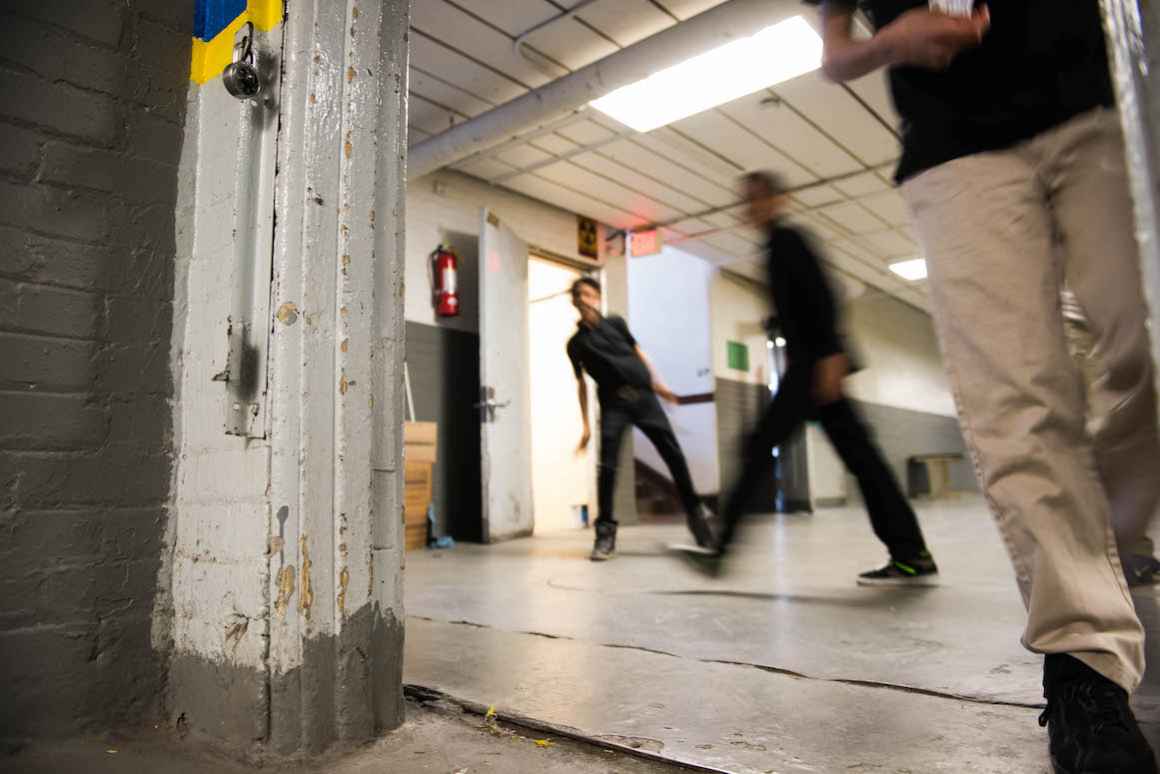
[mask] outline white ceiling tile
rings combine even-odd
[[[710,231],[716,228],[711,224],[698,218],[689,218],[672,224],[672,228],[680,232],[685,236],[693,235]]]
[[[825,136],[788,106],[775,104],[763,105],[762,101],[770,96],[766,91],[734,101],[720,109],[748,128],[761,136],[795,162],[819,177],[825,178],[834,177],[861,170],[863,166],[858,160]]]
[[[729,232],[722,232],[702,238],[703,241],[739,258],[746,258],[754,256],[760,252],[760,248],[749,241]]]
[[[839,86],[828,81],[816,71],[775,87],[777,93],[843,147],[868,165],[880,164],[898,157],[900,153],[899,141],[879,120]]]
[[[876,255],[869,251],[861,245],[851,239],[842,239],[833,241],[830,245],[862,261],[873,264],[877,264],[879,260]]]
[[[817,214],[827,217],[842,227],[854,234],[862,234],[881,231],[884,225],[881,220],[855,202],[845,202],[826,206],[819,209]]]
[[[720,228],[732,228],[738,225],[739,222],[737,218],[726,212],[719,212],[704,216],[704,219],[715,227]]]
[[[617,182],[633,190],[638,191],[684,212],[695,212],[707,209],[707,204],[643,175],[638,171],[615,162],[595,152],[585,152],[572,157],[570,161],[602,176]]]
[[[510,174],[517,171],[514,167],[495,159],[484,157],[477,157],[457,164],[455,168],[475,177],[490,181]]]
[[[810,209],[837,202],[843,201],[845,197],[835,188],[829,185],[816,185],[792,193],[791,197]]]
[[[553,132],[535,137],[530,141],[532,145],[545,151],[559,156],[567,154],[580,148],[581,146]]]
[[[411,23],[413,28],[501,72],[525,86],[536,87],[546,83],[551,79],[530,62],[515,51],[511,37],[485,24],[471,15],[443,0],[424,0],[413,4]]]
[[[602,147],[600,154],[632,169],[638,169],[644,174],[708,203],[714,207],[723,207],[736,203],[736,196],[732,191],[710,182],[703,177],[638,144],[634,140],[622,139]]]
[[[853,177],[832,183],[833,187],[837,189],[847,196],[855,198],[888,190],[892,187],[874,172],[866,172]]]
[[[558,129],[557,133],[583,146],[589,146],[608,141],[614,137],[614,133],[592,121],[585,119]]]
[[[414,126],[408,126],[408,145],[411,146],[432,136],[432,134]]]
[[[549,161],[554,158],[551,154],[525,144],[513,146],[497,153],[496,157],[505,163],[517,168],[523,169]]]
[[[845,238],[845,234],[840,232],[831,225],[809,215],[802,214],[791,216],[787,220],[793,225],[821,240],[827,242]]]
[[[890,93],[889,85],[885,67],[861,78],[848,83],[851,89],[877,113],[889,126],[897,128],[901,122],[895,110]]]
[[[584,193],[590,197],[604,202],[611,206],[637,215],[649,222],[662,223],[680,219],[684,214],[651,198],[594,174],[570,162],[562,161],[538,169],[535,174],[548,180]]]
[[[906,226],[910,225],[910,214],[905,202],[897,191],[893,190],[860,199],[859,202],[877,215],[883,220],[891,225]]]
[[[437,134],[444,131],[453,126],[466,120],[463,116],[449,111],[417,95],[412,93],[409,100],[408,111],[408,120],[410,125],[416,126],[432,134]]]
[[[678,243],[676,246],[685,251],[719,266],[729,265],[737,262],[739,257],[725,250],[701,240],[689,240]]]
[[[917,251],[917,246],[894,229],[876,233],[863,235],[860,239],[884,258],[890,260],[905,257],[913,257]]]
[[[503,186],[541,201],[556,205],[562,209],[592,218],[617,228],[625,229],[637,227],[645,224],[644,219],[622,211],[532,174],[522,174],[504,181]]]
[[[506,31],[510,35],[515,37],[529,29],[558,15],[561,12],[546,0],[504,0],[500,2],[493,0],[454,0],[458,5]],[[419,0],[419,4],[430,0]]]
[[[470,93],[411,66],[409,76],[409,91],[468,116],[476,116],[491,109],[494,105]]]
[[[816,181],[816,176],[789,158],[764,140],[716,110],[710,110],[674,123],[672,128],[723,155],[745,170],[769,169],[778,172],[786,179],[787,184],[794,187]]]
[[[676,23],[673,18],[659,9],[649,0],[601,0],[581,10],[578,16],[624,47],[650,36]]]
[[[726,0],[659,0],[660,4],[683,21],[696,15],[712,8],[724,2]]]
[[[647,134],[638,135],[633,138],[634,142],[694,172],[705,179],[711,181],[728,190],[732,191],[736,189],[739,175],[744,171],[734,163],[667,127],[663,127]]]
[[[434,75],[482,99],[499,105],[526,93],[525,89],[510,79],[497,74],[422,34],[416,33],[411,35],[411,61],[417,68]]]
[[[619,50],[617,46],[575,19],[567,18],[554,23],[535,32],[526,39],[529,45],[570,69],[575,70],[609,55]]]

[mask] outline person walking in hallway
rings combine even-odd
[[[917,518],[861,418],[842,393],[842,382],[851,368],[838,331],[838,307],[820,262],[804,236],[780,219],[787,203],[782,182],[773,174],[755,171],[744,178],[743,187],[751,221],[767,232],[768,273],[774,307],[786,344],[788,367],[777,393],[746,445],[742,475],[724,500],[718,541],[707,551],[687,550],[688,557],[704,570],[717,573],[739,521],[761,481],[771,470],[773,452],[810,418],[819,421],[847,469],[858,482],[874,532],[887,548],[891,559],[882,567],[859,575],[859,585],[929,585],[937,578],[938,570],[924,540]]]
[[[902,157],[896,174],[928,262],[931,303],[961,422],[981,484],[1007,545],[1028,615],[1022,643],[1045,656],[1044,681],[1049,748],[1055,770],[1064,774],[1155,774],[1156,760],[1129,707],[1129,693],[1139,686],[1144,670],[1144,634],[1126,583],[1112,520],[1112,506],[1134,510],[1118,538],[1127,547],[1143,536],[1156,508],[1160,447],[1145,308],[1121,131],[1109,70],[1098,0],[994,0],[951,15],[932,11],[925,0],[823,0],[824,68],[830,78],[844,82],[888,66],[894,104],[902,118]],[[1086,426],[1083,379],[1069,356],[1059,298],[1065,280],[1086,314],[1094,350],[1100,352],[1099,406],[1114,406],[1093,435]],[[868,39],[853,34],[854,15],[861,6],[877,31]]]
[[[617,465],[624,434],[635,425],[654,445],[669,469],[686,513],[688,526],[699,545],[708,545],[711,541],[707,512],[696,493],[686,460],[658,397],[675,404],[677,399],[660,378],[630,332],[624,319],[618,316],[603,316],[600,311],[602,288],[596,279],[584,277],[573,283],[572,291],[573,303],[580,315],[577,331],[567,344],[567,352],[575,373],[584,432],[578,448],[586,449],[591,437],[588,407],[588,389],[584,377],[585,371],[597,382],[600,410],[600,442],[598,472],[598,517],[595,523],[596,538],[591,560],[598,561],[610,560],[615,554],[617,526],[614,510]]]

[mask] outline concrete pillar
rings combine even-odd
[[[283,753],[320,750],[337,741],[361,741],[402,722],[401,469],[402,291],[408,4],[405,0],[288,0],[284,23],[258,36],[269,89],[260,105],[237,102],[215,78],[191,89],[181,219],[188,227],[188,254],[178,285],[179,458],[172,530],[173,649],[169,710],[192,727],[233,744],[260,745]]]
[[[1115,82],[1126,142],[1128,167],[1131,179],[1145,296],[1151,308],[1152,349],[1154,361],[1160,366],[1160,78],[1157,74],[1160,63],[1160,8],[1156,4],[1134,0],[1101,0],[1109,46],[1109,57]],[[1160,367],[1155,376],[1160,387]]]

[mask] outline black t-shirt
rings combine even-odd
[[[900,181],[932,167],[966,155],[1006,148],[1046,131],[1085,111],[1114,103],[1098,0],[988,0],[992,24],[980,47],[962,52],[947,70],[940,72],[908,67],[891,68],[890,81],[895,105],[903,120],[903,154],[895,177]],[[862,6],[877,28],[885,26],[910,9],[928,6],[928,0],[822,0],[824,5],[851,9]]]
[[[577,331],[569,341],[566,350],[578,378],[585,369],[597,383],[601,400],[623,387],[651,388],[651,377],[647,367],[636,352],[637,342],[631,334],[624,319],[618,316],[603,317],[596,327],[592,328],[580,323]]]
[[[843,352],[843,345],[837,327],[838,312],[835,298],[817,255],[799,231],[785,225],[775,225],[768,233],[768,274],[779,326],[786,343],[790,367],[807,366],[824,357]]]

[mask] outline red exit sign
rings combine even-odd
[[[660,253],[663,247],[663,240],[659,228],[646,231],[636,232],[631,233],[631,255],[634,257],[641,257],[653,255]]]

